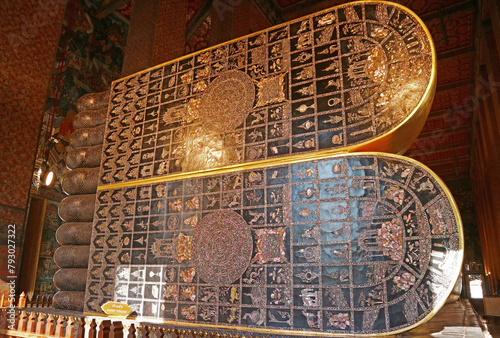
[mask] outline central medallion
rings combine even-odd
[[[252,253],[253,245],[251,230],[243,218],[237,213],[231,210],[219,210],[203,217],[194,234],[192,246],[192,260],[196,270],[201,278],[206,282],[217,285],[227,285],[232,283],[239,278],[244,273],[250,262]]]
[[[252,79],[244,72],[237,70],[232,70],[224,73],[211,82],[201,99],[200,112],[200,121],[204,128],[208,130],[221,133],[225,132],[229,132],[235,129],[244,122],[249,112],[252,110],[255,97],[255,88]]]

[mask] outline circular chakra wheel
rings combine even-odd
[[[253,248],[252,235],[249,227],[243,218],[237,213],[231,210],[221,210],[216,213],[211,213],[203,217],[194,234],[192,245],[192,260],[196,270],[201,278],[206,282],[216,285],[227,285],[232,283],[240,277],[249,265]]]
[[[200,112],[200,118],[202,126],[208,130],[218,132],[228,132],[235,129],[244,122],[248,114],[252,109],[255,96],[255,88],[252,79],[246,73],[236,70],[232,70],[224,73],[217,77],[208,87],[201,99]]]

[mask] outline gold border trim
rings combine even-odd
[[[201,170],[188,172],[184,172],[149,178],[116,183],[97,187],[97,191],[107,190],[119,188],[145,185],[149,184],[169,182],[190,178],[195,178],[246,170],[259,169],[271,166],[290,164],[306,161],[322,159],[328,158],[336,155],[347,154],[349,153],[346,151],[342,152],[330,150],[317,152],[300,154],[244,163]]]

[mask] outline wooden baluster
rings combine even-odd
[[[39,313],[38,316],[36,324],[36,328],[35,333],[38,334],[44,334],[45,326],[46,315],[42,313]]]
[[[86,322],[84,317],[82,317],[77,319],[78,326],[77,331],[77,335],[76,333],[77,338],[84,338],[85,334],[85,329]],[[89,324],[90,326],[90,322],[89,320]]]
[[[35,302],[34,307],[41,307],[42,300],[42,296],[41,295],[37,295],[35,299]]]
[[[47,295],[47,302],[46,306],[48,307],[52,307],[52,297],[51,295]]]
[[[143,332],[144,327],[142,325],[138,324],[139,325],[134,325],[135,331],[135,335],[139,337],[145,337],[144,334],[144,330]]]
[[[102,320],[101,324],[99,326],[98,338],[107,338],[109,337],[111,322],[110,320]]]
[[[97,330],[97,324],[94,318],[90,322],[90,324],[88,326],[89,331],[89,335],[88,338],[96,338]]]
[[[27,313],[23,313],[25,314],[23,315],[22,311],[15,311],[15,321],[14,325],[9,325],[12,323],[8,323],[8,326],[13,329],[19,331],[20,330],[24,332],[27,322]],[[24,323],[20,320],[23,319]],[[20,328],[21,326],[21,330]]]
[[[63,315],[59,315],[57,320],[56,325],[54,336],[57,337],[64,337],[64,325],[65,319]]]
[[[75,328],[75,319],[73,316],[69,316],[69,319],[68,317],[65,333],[65,337],[67,337],[71,338],[74,336]]]
[[[49,336],[53,335],[54,332],[55,322],[53,314],[49,314],[46,321],[45,330],[44,334],[47,336]]]
[[[96,318],[94,319],[96,323],[96,338],[100,337],[101,324],[102,324],[103,319],[101,318]]]
[[[19,316],[18,322],[17,325],[17,331],[24,332],[26,332],[26,327],[28,320],[28,314],[26,311],[22,311]]]
[[[137,331],[134,324],[133,323],[128,326],[129,325],[124,325],[124,337],[127,338],[135,338],[136,336],[136,331]]]
[[[170,333],[169,334],[171,338],[179,338],[178,331],[177,333],[176,329],[170,329]]]
[[[113,321],[110,327],[110,333],[109,337],[112,338],[122,338],[124,337],[123,330],[123,324],[119,321]]]
[[[18,306],[18,308],[25,308],[26,306],[26,296],[24,292],[22,292],[19,297]]]
[[[35,312],[31,312],[29,316],[26,328],[26,332],[30,333],[34,333],[36,328],[36,316]]]
[[[3,310],[0,310],[0,329],[7,329],[7,312]],[[0,335],[0,337],[3,337],[5,335]]]
[[[150,338],[150,329],[148,325],[146,325],[142,327],[142,337],[146,338]]]
[[[125,338],[128,338],[129,336],[130,328],[131,324],[128,320],[127,322],[121,322],[122,326],[122,330],[123,336],[121,337]]]
[[[165,338],[166,336],[163,328],[159,327],[158,329],[157,327],[156,337],[159,338]]]

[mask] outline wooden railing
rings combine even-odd
[[[0,338],[21,337],[54,337],[77,338],[134,338],[139,337],[152,338],[242,338],[263,337],[263,335],[242,334],[208,330],[202,329],[174,328],[159,324],[142,323],[131,320],[121,320],[113,321],[104,317],[86,316],[77,313],[73,315],[61,314],[63,311],[52,308],[52,297],[47,295],[39,295],[28,298],[23,292],[19,297],[16,307],[12,307],[2,295],[0,299]]]
[[[84,337],[85,331],[85,323],[84,318],[76,318],[72,316],[56,315],[25,311],[21,311],[17,309],[11,309],[0,309],[0,337],[67,337]]]
[[[169,328],[156,324],[151,324],[139,323],[137,326],[132,320],[116,321],[112,321],[103,317],[85,317],[58,315],[27,310],[13,309],[13,314],[9,312],[8,308],[0,309],[0,338],[15,337],[54,337],[77,338],[134,338],[138,337],[149,338],[241,338],[250,338],[254,335],[233,334],[193,329]],[[13,318],[13,322],[8,321]]]
[[[17,305],[18,308],[30,308],[37,307],[35,308],[42,307],[52,307],[52,295],[34,295],[30,298],[26,296],[24,292],[22,292],[19,297]],[[11,307],[11,305],[8,301],[7,295],[3,294],[0,298],[0,308],[4,308]]]

